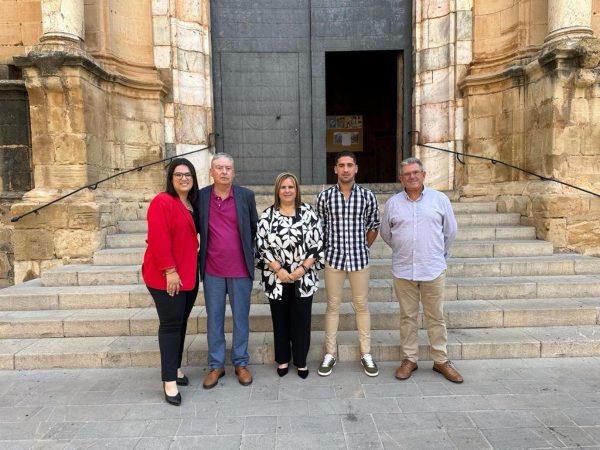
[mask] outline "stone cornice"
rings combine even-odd
[[[466,76],[463,80],[459,82],[458,86],[461,92],[465,95],[467,90],[475,88],[484,88],[488,92],[496,92],[524,83],[526,76],[526,65],[515,65],[493,73]]]
[[[544,71],[566,71],[570,73],[577,69],[593,69],[600,66],[600,40],[592,37],[587,37],[576,39],[569,39],[553,42],[543,47],[536,58],[495,71],[487,73],[480,73],[468,75],[457,84],[463,95],[468,95],[467,91],[476,89],[488,92],[497,92],[512,87],[522,85]]]
[[[21,80],[0,80],[0,90],[3,91],[26,91],[25,81]]]
[[[42,51],[34,49],[27,54],[13,57],[14,64],[20,67],[35,67],[45,76],[58,74],[62,66],[80,67],[91,73],[101,80],[106,82],[119,84],[126,87],[141,90],[166,92],[164,85],[160,80],[151,81],[143,80],[138,80],[124,76],[120,74],[110,73],[103,68],[93,59],[88,55],[83,52],[77,52],[60,50]]]

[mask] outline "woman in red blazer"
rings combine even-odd
[[[194,166],[186,158],[176,158],[170,164],[167,172],[166,191],[158,194],[150,203],[147,214],[148,228],[147,246],[142,267],[143,279],[155,303],[160,323],[158,333],[159,345],[161,356],[161,371],[165,400],[170,404],[181,405],[181,398],[177,385],[188,385],[189,381],[181,370],[181,364],[188,319],[198,292],[198,272],[197,268],[199,215],[194,208],[198,187]]]

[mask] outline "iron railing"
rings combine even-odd
[[[38,214],[40,210],[47,207],[86,189],[95,190],[102,183],[131,172],[140,171],[147,167],[166,162],[170,162],[175,158],[189,155],[212,147],[212,145],[208,145],[189,152],[176,155],[135,167],[134,168],[119,172],[108,177],[81,187],[73,191],[23,214],[11,218],[11,222],[16,222],[22,218],[34,213]],[[563,181],[553,177],[547,177],[497,159],[488,157],[450,150],[426,144],[421,144],[417,143],[418,146],[448,153],[455,155],[457,160],[462,164],[466,163],[459,158],[463,157],[474,158],[488,161],[494,164],[500,164],[506,167],[517,170],[545,181],[551,181],[580,191],[600,198],[600,194]]]
[[[459,158],[464,157],[479,159],[488,161],[495,165],[498,164],[511,168],[536,177],[544,181],[551,181],[566,186],[600,198],[600,194],[563,181],[554,177],[548,177],[514,165],[505,162],[500,160],[479,155],[475,155],[463,152],[459,152],[438,147],[426,144],[419,144],[417,141],[416,145],[422,147],[444,152],[456,155],[456,158],[458,162],[464,165],[466,163]],[[410,133],[420,133],[417,131],[413,131]]]
[[[83,186],[60,197],[23,214],[11,218],[11,222],[16,222],[22,218],[34,213],[38,214],[40,210],[65,199],[83,190],[88,189],[93,190],[97,189],[99,185],[105,182],[128,173],[137,171],[141,171],[145,168],[158,164],[167,162],[168,165],[173,159],[193,154],[212,147],[212,145],[208,145],[182,154],[175,155],[145,164],[126,170],[114,174],[101,180]]]

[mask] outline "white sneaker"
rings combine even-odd
[[[319,367],[318,370],[318,374],[321,376],[327,376],[331,374],[333,367],[336,363],[336,358],[332,355],[328,353],[324,355],[324,357],[323,361]]]
[[[364,369],[364,371],[367,376],[374,377],[378,375],[379,373],[378,368],[373,359],[371,354],[364,354],[360,360],[362,365]]]

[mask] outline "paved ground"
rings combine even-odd
[[[182,389],[183,405],[177,408],[163,402],[158,369],[74,369],[0,372],[0,449],[31,448],[56,449],[62,448],[209,449],[276,449],[451,448],[466,449],[505,448],[600,448],[600,358],[570,358],[566,359],[538,359],[457,361],[466,381],[461,385],[452,384],[431,370],[431,361],[423,362],[411,379],[401,382],[394,379],[395,363],[380,364],[381,374],[376,379],[365,376],[358,364],[339,363],[330,377],[318,377],[313,366],[308,380],[301,380],[293,371],[280,380],[273,366],[254,366],[255,382],[249,387],[240,387],[229,369],[219,386],[209,391],[201,389],[204,368],[192,367],[187,372],[193,384]]]

